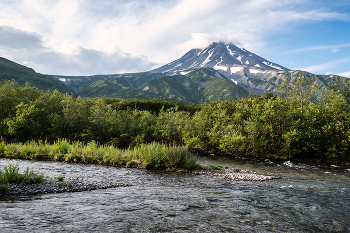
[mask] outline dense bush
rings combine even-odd
[[[279,96],[267,92],[264,97],[256,95],[250,95],[242,100],[218,101],[207,104],[187,106],[179,103],[153,100],[116,100],[100,98],[88,99],[76,98],[70,95],[57,92],[42,91],[28,85],[20,86],[14,82],[7,81],[0,84],[0,137],[7,142],[46,141],[51,144],[57,142],[61,154],[68,153],[75,145],[67,142],[95,143],[100,145],[115,146],[120,148],[137,147],[154,142],[164,143],[174,145],[185,145],[188,149],[209,152],[224,153],[242,156],[253,156],[279,158],[285,159],[338,160],[344,163],[348,163],[350,159],[349,139],[350,139],[349,81],[345,79],[339,80],[328,89],[320,90],[316,89],[313,81],[306,79],[299,79],[293,83],[288,81],[281,86]],[[4,149],[4,141],[0,146],[0,154]]]

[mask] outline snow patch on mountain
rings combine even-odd
[[[192,71],[181,71],[180,73],[181,75],[185,75],[191,72]]]
[[[237,53],[232,52],[230,48],[229,49],[229,45],[226,45],[226,47],[231,56],[233,56]]]
[[[238,55],[237,61],[238,59],[241,63],[242,65],[243,63],[241,59],[243,57],[239,56]]]
[[[249,71],[251,74],[262,73],[266,73],[266,71],[262,71],[253,69],[249,69]]]
[[[231,73],[235,73],[243,70],[243,67],[231,67],[230,69]]]
[[[263,62],[264,64],[271,67],[279,70],[284,70],[279,67],[273,64],[274,63],[269,64],[268,62],[264,61]]]
[[[213,67],[215,70],[222,70],[226,72],[227,72],[228,68],[227,66],[219,66],[217,65]]]
[[[188,67],[190,68],[195,67],[198,63],[196,60],[191,66]]]
[[[223,60],[223,55],[219,58],[222,59],[214,66],[218,66]]]
[[[211,50],[207,53],[209,54],[205,61],[201,64],[201,66],[205,66],[209,61],[210,63],[210,57],[212,56],[213,52],[214,49]]]
[[[238,83],[236,80],[232,79],[230,80],[237,85]]]

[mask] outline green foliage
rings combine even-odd
[[[3,154],[5,150],[6,143],[3,141],[1,141],[0,144],[0,154]]]
[[[42,183],[44,180],[44,175],[41,173],[34,172],[33,170],[28,167],[25,170],[23,174],[19,174],[19,168],[17,164],[15,165],[9,164],[8,166],[3,168],[3,172],[0,168],[0,183],[6,184],[7,183],[31,183],[29,184],[38,183]]]
[[[58,141],[53,144],[57,147],[55,148],[58,153],[62,154],[66,154],[70,151],[71,147],[71,144],[65,139],[58,139]]]
[[[223,168],[223,166],[221,165],[216,165],[216,166],[211,164],[208,166],[215,170],[222,170]]]
[[[29,86],[20,86],[13,82],[2,83],[0,95],[0,104],[4,111],[0,112],[0,138],[4,139],[0,144],[0,154],[8,158],[43,159],[116,165],[123,161],[132,163],[139,160],[130,155],[130,151],[124,153],[114,148],[138,148],[145,144],[160,143],[177,146],[184,146],[188,149],[214,153],[223,153],[241,156],[267,157],[285,159],[337,161],[344,163],[350,162],[350,129],[349,92],[347,80],[342,80],[344,85],[330,84],[330,88],[324,89],[317,88],[318,79],[301,78],[287,81],[281,85],[279,95],[265,92],[265,97],[251,94],[240,100],[216,101],[200,105],[185,105],[181,103],[155,100],[116,100],[100,98],[88,99],[76,98],[71,95],[39,90]],[[154,156],[141,159],[152,168],[156,163],[160,167],[173,166],[166,157],[158,156],[157,152]],[[206,80],[195,73],[190,73],[188,79]],[[205,76],[208,80],[213,77]]]
[[[64,176],[60,176],[58,177],[57,178],[58,183],[59,182],[63,182],[64,178]]]
[[[152,143],[150,144],[143,144],[138,147],[134,148],[134,158],[139,159],[143,161],[141,165],[147,169],[155,169],[178,168],[182,168],[190,170],[197,169],[199,164],[196,164],[196,157],[189,152],[188,152],[186,148],[178,146],[171,146],[173,147],[163,145],[158,143]]]

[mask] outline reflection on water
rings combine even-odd
[[[131,183],[135,186],[76,193],[49,194],[37,196],[25,196],[0,200],[0,232],[75,232],[79,231],[124,232],[258,232],[350,232],[350,173],[348,168],[332,166],[317,166],[288,163],[278,163],[267,160],[236,160],[208,155],[199,158],[200,164],[219,164],[261,174],[280,176],[284,179],[261,182],[228,181],[218,177],[183,174],[168,174],[132,169],[124,169],[101,166],[43,162],[0,160],[0,166],[17,162],[22,169],[29,166],[44,172],[48,176],[55,177],[63,175],[67,178],[77,178],[89,181],[114,181]]]

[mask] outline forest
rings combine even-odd
[[[286,82],[280,85],[278,94],[267,93],[263,96],[251,94],[247,97],[239,100],[217,101],[200,105],[195,104],[185,105],[180,102],[153,100],[145,100],[97,98],[83,98],[54,91],[41,90],[28,84],[20,85],[14,81],[4,81],[0,83],[0,140],[4,143],[23,143],[31,141],[53,143],[63,139],[72,142],[89,143],[93,141],[99,145],[106,145],[124,149],[137,147],[143,144],[158,143],[175,146],[183,146],[193,152],[216,153],[242,157],[247,156],[304,161],[334,161],[344,164],[350,164],[350,102],[349,81],[344,79],[332,84],[326,89],[318,89],[313,80],[301,79],[294,82]]]

